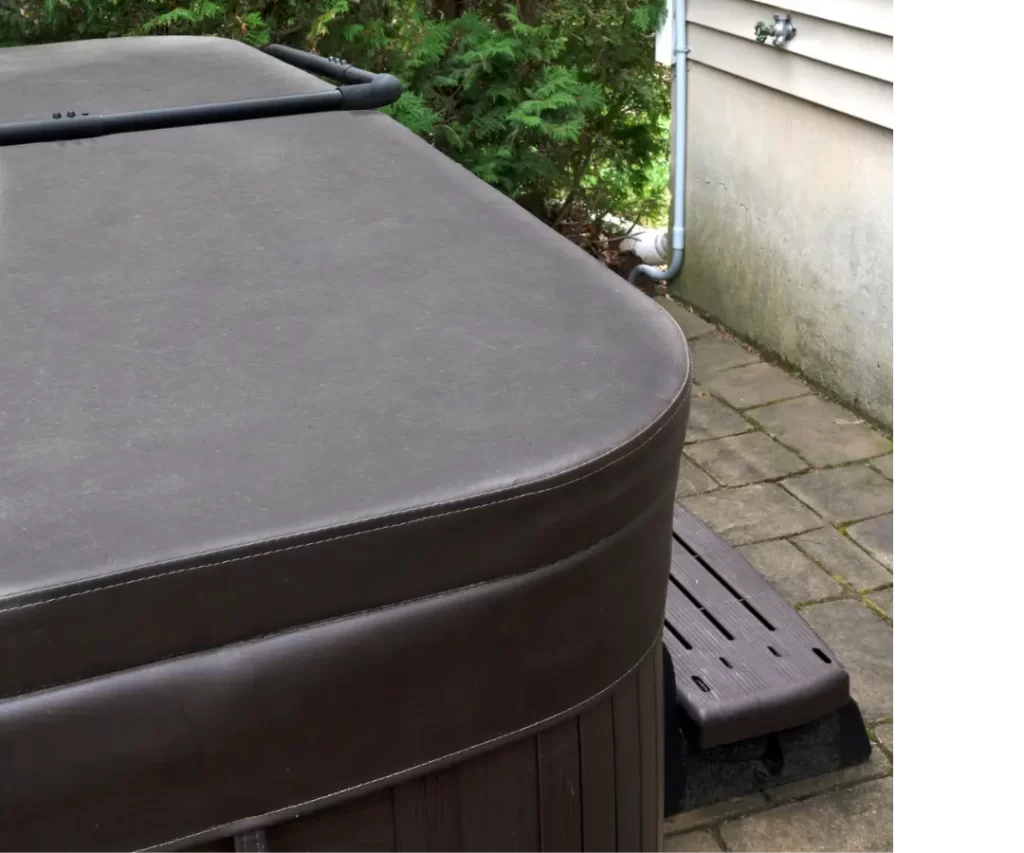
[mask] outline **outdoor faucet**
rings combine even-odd
[[[775,14],[773,26],[760,21],[756,24],[754,30],[757,42],[763,44],[768,38],[772,38],[774,46],[781,47],[795,37],[797,31],[788,14]]]

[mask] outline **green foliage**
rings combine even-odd
[[[665,7],[659,0],[558,0],[546,4],[472,3],[458,17],[446,18],[418,0],[365,1],[353,5],[343,27],[333,28],[320,45],[324,52],[341,55],[356,64],[393,73],[403,81],[406,93],[390,111],[398,120],[486,180],[594,250],[601,248],[605,214],[661,225],[667,206],[667,172],[669,85],[666,71],[654,63],[653,36],[663,19]]]
[[[160,0],[0,0],[0,45],[31,44],[57,41],[143,35],[215,35],[241,40],[260,47],[272,40],[299,41],[306,47],[312,45],[334,20],[349,10],[349,0],[195,0],[191,2]]]
[[[397,75],[405,87],[401,99],[388,110],[396,119],[478,175],[595,252],[602,249],[606,214],[658,224],[666,207],[669,89],[666,71],[654,63],[653,36],[665,15],[663,0],[355,0],[0,0],[0,44],[19,44],[120,35],[165,34],[221,35],[261,46],[273,40],[342,57],[359,66]]]

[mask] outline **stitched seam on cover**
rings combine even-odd
[[[556,485],[480,504],[357,531],[353,531],[314,541],[275,548],[256,553],[176,569],[103,586],[0,609],[0,613],[10,613],[87,595],[105,592],[121,587],[186,573],[313,547],[385,530],[399,528],[499,505],[561,489],[596,475],[636,453],[652,441],[673,422],[670,415],[662,425],[639,444],[625,454],[588,473]],[[684,397],[690,385],[691,370],[688,362],[688,368],[681,392],[663,412],[662,417],[673,411]],[[604,453],[599,459],[617,453],[627,442]],[[316,529],[299,535],[316,534]],[[465,499],[471,500],[483,495],[475,495]],[[442,503],[420,508],[429,509]],[[589,460],[586,464],[591,464],[596,460]]]
[[[24,696],[100,680],[122,673],[200,656],[225,648],[239,648],[277,637],[301,633],[338,622],[350,620],[373,614],[384,614],[409,606],[417,605],[456,595],[462,595],[479,589],[558,567],[569,560],[575,559],[605,545],[607,541],[621,534],[641,517],[654,507],[660,498],[656,497],[628,522],[585,548],[569,556],[527,569],[428,593],[400,601],[366,607],[352,612],[316,619],[310,622],[269,630],[253,636],[229,640],[217,646],[200,648],[185,652],[177,652],[109,672],[96,673],[69,681],[60,681],[39,685],[6,695],[0,695],[0,705]]]

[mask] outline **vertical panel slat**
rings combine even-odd
[[[540,851],[580,851],[582,847],[582,820],[580,776],[579,719],[575,717],[537,735],[540,835]]]
[[[661,671],[660,658],[656,667],[654,656],[648,654],[637,670],[640,766],[641,814],[641,851],[657,851],[660,834],[661,822],[657,811],[660,787],[658,749],[659,740],[658,717],[660,699],[657,694],[657,671]]]
[[[459,770],[452,768],[434,774],[426,780],[426,792],[428,843],[427,850],[432,851],[464,850],[460,816],[460,803]]]
[[[535,737],[527,737],[503,748],[467,761],[460,769],[460,790],[463,850],[514,851],[537,851],[540,844],[538,803],[537,745]]]
[[[599,703],[583,712],[579,718],[583,832],[583,849],[587,851],[611,851],[616,849],[616,792],[614,750],[614,733],[611,697],[605,697]]]
[[[641,783],[639,712],[636,672],[622,681],[613,694],[613,710],[616,787],[616,811],[617,849],[625,851],[641,850]]]
[[[428,851],[428,838],[426,792],[426,779],[421,778],[398,784],[394,790],[396,851]]]
[[[454,768],[432,774],[424,778],[401,784],[395,790],[395,817],[397,850],[402,851],[447,851],[463,849],[460,819],[459,771]]]
[[[658,827],[656,849],[659,853],[663,850],[664,842],[663,824],[665,813],[665,757],[666,749],[665,744],[666,728],[664,691],[665,687],[662,643],[660,641],[651,656],[655,671],[655,694],[657,725],[656,760],[657,797],[656,810]]]

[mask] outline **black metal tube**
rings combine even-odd
[[[102,115],[86,115],[13,123],[0,125],[0,146],[52,141],[80,139],[113,134],[311,113],[343,109],[344,92],[337,90],[275,98],[225,102],[195,106],[169,108]]]
[[[51,141],[81,139],[113,134],[332,111],[370,110],[393,103],[401,95],[401,84],[395,77],[385,74],[377,75],[290,48],[276,45],[266,49],[268,54],[304,70],[354,84],[328,91],[271,98],[231,101],[204,105],[168,108],[102,115],[66,113],[56,113],[49,119],[0,124],[0,147]]]
[[[281,44],[272,44],[263,48],[264,53],[308,72],[326,77],[341,83],[352,83],[356,84],[373,82],[378,75],[354,67],[347,63],[337,59],[320,56]]]
[[[265,53],[305,71],[343,83],[354,84],[345,86],[343,90],[348,98],[346,110],[373,109],[393,103],[400,97],[402,90],[400,80],[389,74],[376,74],[355,67],[339,60],[326,58],[283,45],[275,44],[262,48]]]

